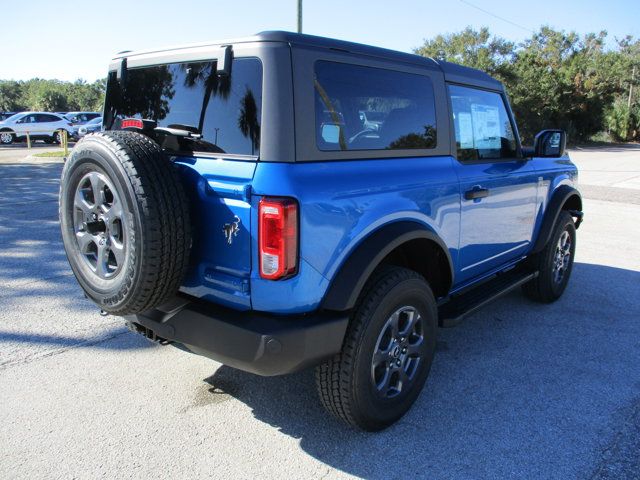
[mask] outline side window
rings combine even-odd
[[[431,149],[436,147],[436,119],[433,87],[430,79],[426,76],[390,70],[319,60],[315,65],[314,87],[315,91],[316,142],[318,149],[324,151],[359,150]]]
[[[454,85],[449,86],[457,150],[457,158],[461,161],[467,161],[514,158],[517,154],[517,147],[514,133],[502,96],[498,93]]]
[[[55,122],[59,120],[58,118],[52,115],[43,114],[39,114],[38,117],[38,122],[40,123],[51,122]]]

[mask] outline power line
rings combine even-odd
[[[486,14],[524,30],[532,33],[536,33],[536,32],[526,27],[509,20],[503,17],[497,15],[480,7],[469,2],[465,0],[458,0],[462,3],[468,6],[476,9]]]

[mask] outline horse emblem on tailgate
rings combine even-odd
[[[231,245],[233,241],[233,238],[237,236],[239,232],[240,226],[240,218],[236,215],[233,222],[225,224],[222,229],[226,239],[228,245]]]

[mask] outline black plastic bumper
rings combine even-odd
[[[288,316],[275,316],[254,312],[241,312],[214,305],[193,302],[186,298],[176,297],[174,300],[158,308],[139,315],[125,316],[128,321],[144,327],[146,335],[155,339],[166,340],[181,344],[194,353],[203,355],[230,366],[260,375],[269,376],[291,373],[320,363],[340,351],[348,322],[348,313],[322,312],[308,315]]]

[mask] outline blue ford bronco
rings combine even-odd
[[[582,210],[581,196],[576,189],[577,170],[565,153],[566,136],[562,130],[544,130],[536,136],[533,148],[523,148],[503,85],[483,72],[450,63],[359,44],[285,32],[265,32],[249,38],[159,50],[121,53],[111,62],[108,77],[103,131],[81,139],[63,169],[60,196],[61,229],[69,263],[85,294],[105,312],[124,317],[132,329],[155,341],[174,344],[239,369],[270,377],[315,366],[319,397],[327,410],[350,425],[373,431],[387,427],[408,411],[424,386],[435,352],[437,327],[450,326],[496,297],[520,286],[528,298],[547,303],[560,298],[570,277]]]

